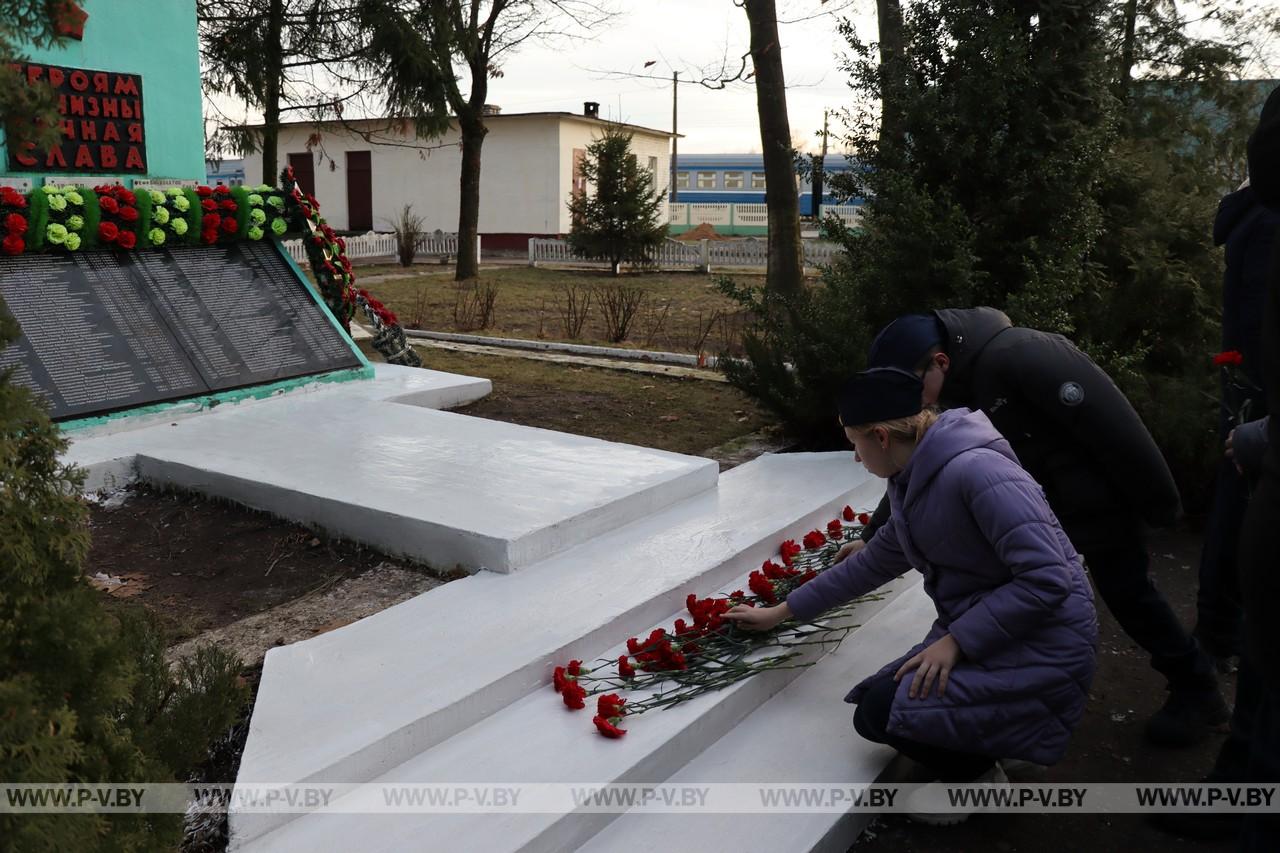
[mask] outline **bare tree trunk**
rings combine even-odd
[[[276,187],[279,179],[278,144],[280,121],[280,97],[283,56],[282,38],[284,13],[284,0],[271,0],[268,15],[268,34],[266,45],[268,51],[265,78],[264,103],[264,123],[262,139],[263,172],[262,183]]]
[[[880,79],[882,114],[879,142],[882,149],[897,150],[903,140],[904,124],[901,89],[904,79],[905,48],[900,0],[876,0],[880,58]]]
[[[803,282],[803,259],[799,220],[799,201],[793,165],[790,131],[781,50],[778,34],[775,0],[743,0],[750,27],[750,46],[754,69],[768,208],[768,251],[766,287],[778,294],[798,292]]]
[[[1137,0],[1127,0],[1124,15],[1124,23],[1125,29],[1121,53],[1121,64],[1116,82],[1116,95],[1121,102],[1127,102],[1132,76],[1132,70],[1135,60],[1136,36]]]
[[[460,207],[458,233],[458,252],[455,279],[459,281],[478,277],[477,251],[478,225],[480,201],[481,157],[482,147],[487,131],[482,119],[472,116],[459,119],[462,142],[462,157],[460,177]]]

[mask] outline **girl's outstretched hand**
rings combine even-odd
[[[942,637],[906,661],[895,674],[894,680],[899,682],[905,674],[915,670],[915,675],[909,689],[909,698],[927,699],[936,678],[938,686],[938,697],[944,696],[950,673],[963,655],[959,645],[949,633]]]
[[[771,607],[753,607],[742,604],[736,605],[725,613],[723,618],[732,622],[742,629],[752,631],[767,631],[793,615],[786,603],[785,602]]]
[[[839,549],[833,562],[840,562],[852,554],[856,553],[864,548],[866,544],[862,539],[855,539],[846,543]]]

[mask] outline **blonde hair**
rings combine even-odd
[[[927,432],[937,421],[940,414],[938,408],[930,406],[923,409],[918,413],[905,417],[859,425],[854,427],[855,431],[864,434],[870,433],[877,428],[884,428],[891,439],[903,442],[919,443]]]

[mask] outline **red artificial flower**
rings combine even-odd
[[[215,227],[214,229],[206,229],[202,230],[201,235],[202,242],[212,244],[218,239],[218,232]]]
[[[215,231],[221,225],[221,217],[215,213],[202,215],[201,224],[201,228],[206,231],[211,230]]]
[[[117,242],[120,247],[127,250],[131,250],[135,247],[137,238],[134,232],[130,231],[120,231],[118,237]]]
[[[203,210],[211,212],[217,210],[217,204],[211,199],[205,199],[201,201],[201,206]]]
[[[618,670],[620,677],[627,679],[633,678],[636,672],[627,655],[620,655],[618,662]]]
[[[564,688],[569,682],[565,676],[565,668],[557,666],[553,672],[553,685],[556,692],[562,692]]]
[[[1242,364],[1244,359],[1242,353],[1236,350],[1231,350],[1218,353],[1212,359],[1214,366],[1238,366]]]
[[[136,221],[139,215],[137,210],[135,207],[127,206],[122,206],[119,211],[119,216],[124,222],[129,223]]]
[[[312,241],[315,246],[322,248],[325,246],[327,241],[322,236],[317,234],[312,237]]]
[[[119,234],[118,226],[110,222],[102,222],[99,224],[98,235],[100,240],[104,242],[114,242],[117,238]]]
[[[17,255],[22,253],[25,248],[25,243],[22,237],[15,234],[11,234],[0,240],[0,250],[9,255]]]
[[[238,210],[238,206],[233,200],[229,198],[221,202],[220,207],[224,210],[230,213],[234,213]]]
[[[826,538],[819,530],[812,530],[804,536],[802,541],[805,548],[811,550],[819,548],[827,542]]]
[[[4,222],[6,231],[11,235],[20,235],[26,232],[28,225],[26,218],[19,214],[11,213],[6,216]]]
[[[581,672],[581,661],[577,660],[571,660],[567,668],[567,673],[572,676],[578,676]]]
[[[108,195],[102,195],[99,200],[99,205],[102,211],[112,214],[118,213],[119,206],[115,199]]]
[[[312,218],[312,209],[305,204],[301,205],[301,209],[303,216],[309,219]]]
[[[210,187],[206,186],[198,186],[196,189],[197,194],[202,198],[206,198],[212,195],[213,191]]]
[[[585,708],[585,699],[587,694],[584,688],[576,682],[567,682],[563,688],[562,697],[565,705],[572,710],[579,710]]]
[[[851,522],[855,520],[855,513],[851,506],[846,505],[842,512],[842,516],[845,521]]]
[[[120,186],[116,194],[120,202],[130,205],[136,205],[137,200],[135,194],[131,191]]]
[[[228,234],[234,234],[238,229],[238,225],[235,217],[228,216],[221,219],[221,230]]]
[[[345,253],[346,247],[345,240],[341,237],[337,237],[335,241],[338,246],[340,251]]]
[[[602,695],[598,698],[597,709],[599,716],[607,718],[621,717],[626,715],[625,700],[615,693]]]
[[[839,519],[833,519],[827,523],[827,533],[833,540],[841,537],[843,533],[843,526]]]
[[[620,729],[608,720],[600,716],[595,716],[593,721],[599,733],[606,737],[614,739],[620,739],[626,734],[626,730]]]

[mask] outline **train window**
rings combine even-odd
[[[751,176],[751,189],[765,189],[766,187],[765,172],[753,172]]]
[[[712,171],[699,171],[697,174],[697,188],[702,189],[710,189],[716,187],[716,173]]]
[[[676,174],[676,186],[680,189],[688,189],[690,186],[690,173],[686,171],[678,171]]]
[[[724,189],[742,189],[744,185],[744,173],[739,171],[726,171],[724,174]]]

